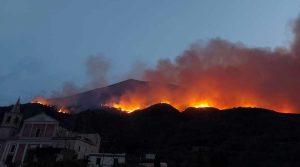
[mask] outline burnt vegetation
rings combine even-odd
[[[82,132],[96,132],[100,134],[102,138],[100,152],[110,152],[114,153],[125,152],[129,155],[141,155],[142,153],[151,152],[156,153],[162,160],[167,162],[169,166],[259,166],[300,166],[300,161],[299,157],[300,153],[300,115],[296,114],[284,114],[264,109],[254,108],[236,108],[223,110],[219,110],[215,108],[189,108],[181,112],[167,104],[157,104],[144,109],[129,114],[113,109],[88,110],[75,114],[64,114],[56,112],[56,108],[35,104],[25,104],[20,107],[25,119],[40,112],[44,112],[58,119],[62,125],[69,129]],[[2,107],[0,110],[1,115],[11,107]]]

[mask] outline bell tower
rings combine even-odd
[[[16,134],[17,133],[23,117],[20,111],[20,98],[19,98],[16,103],[11,110],[5,113],[1,124],[0,131],[0,138],[4,139],[12,136]]]

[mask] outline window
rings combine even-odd
[[[118,158],[114,158],[114,165],[117,165],[118,163]]]
[[[96,163],[97,165],[100,164],[101,160],[101,158],[97,158]]]
[[[8,116],[6,120],[6,123],[10,123],[11,117],[12,116]]]
[[[37,129],[36,132],[35,137],[39,137],[40,135],[41,129]]]
[[[17,125],[19,124],[19,118],[17,116],[14,120],[14,124]]]
[[[11,145],[10,149],[10,153],[14,153],[16,148],[16,145]]]
[[[25,124],[23,125],[23,129],[22,136],[24,136],[29,137],[30,135],[32,124]]]
[[[81,148],[79,147],[81,146],[78,146],[78,150],[79,152]]]
[[[56,126],[55,124],[47,124],[46,129],[45,136],[47,137],[51,137],[55,134],[54,133]]]

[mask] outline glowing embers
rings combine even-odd
[[[66,113],[64,114],[69,113],[71,112],[67,109],[63,107],[59,109],[58,112],[61,113]]]
[[[36,97],[38,98],[34,98],[31,102],[31,103],[35,103],[43,105],[50,106],[49,103],[45,98],[41,97]]]
[[[131,104],[124,104],[117,103],[110,105],[110,106],[119,110],[124,111],[128,113],[130,113],[136,110],[142,109],[141,108],[141,107],[137,105]]]
[[[201,108],[212,107],[212,106],[208,104],[210,103],[204,102],[199,102],[201,103],[197,103],[193,105],[192,106],[192,107]]]
[[[53,105],[48,101],[44,98],[42,97],[38,97],[34,99],[30,102],[33,103],[34,103],[50,107],[53,107],[57,109],[57,112],[62,113],[70,113],[70,112],[67,108],[63,106],[59,106]]]

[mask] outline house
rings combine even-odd
[[[155,167],[155,163],[158,163],[160,167],[167,167],[167,163],[163,162],[159,162],[161,161],[157,158],[156,154],[151,153],[147,153],[147,155],[146,153],[143,159],[142,157],[140,164],[139,162],[139,166],[144,167]]]
[[[34,116],[27,119],[23,120],[23,116],[20,110],[20,101],[19,99],[12,109],[12,110],[5,113],[0,128],[0,163],[13,163],[22,164],[28,152],[37,148],[44,148],[49,147],[54,148],[58,148],[66,150],[73,150],[76,154],[78,159],[82,159],[88,156],[89,154],[98,152],[100,145],[100,136],[97,134],[86,134],[69,131],[60,126],[57,120],[43,113]]]
[[[124,153],[120,154],[104,153],[97,153],[95,154],[90,154],[89,156],[88,163],[88,167],[112,167],[117,165],[121,165],[126,163],[126,154]]]

